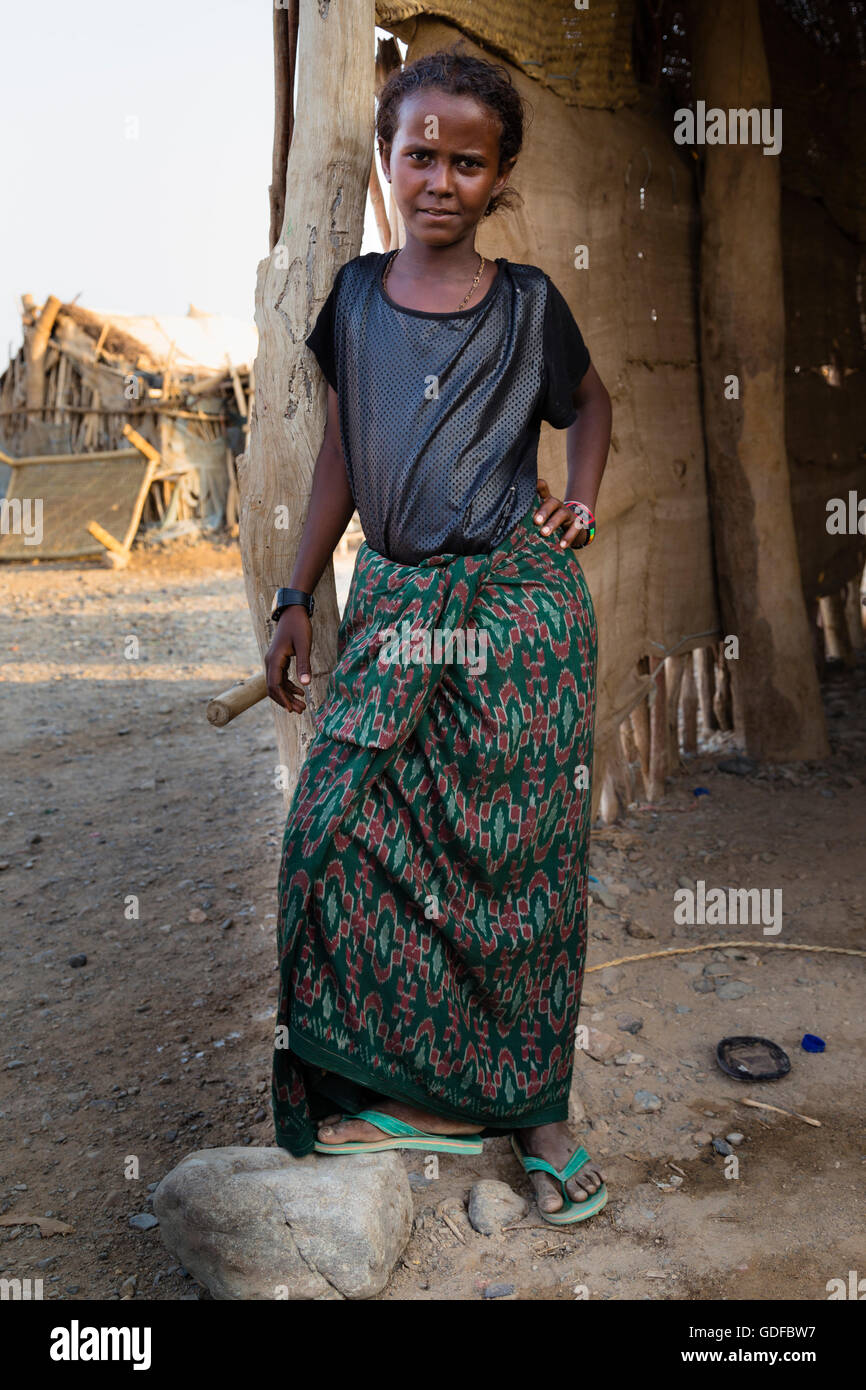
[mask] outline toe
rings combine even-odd
[[[541,1211],[549,1213],[555,1212],[561,1209],[563,1202],[561,1191],[557,1183],[547,1173],[539,1172],[531,1175],[535,1187],[537,1203]]]

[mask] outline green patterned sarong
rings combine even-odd
[[[495,551],[477,556],[432,556],[416,566],[399,565],[362,543],[338,637],[338,660],[288,815],[280,870],[278,940],[281,981],[273,1066],[273,1103],[277,1143],[299,1157],[313,1150],[316,1118],[388,1095],[499,1132],[566,1119],[586,943],[587,866],[597,637],[592,602],[578,559],[533,524],[539,500]]]

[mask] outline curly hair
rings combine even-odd
[[[507,70],[502,64],[475,57],[463,49],[461,39],[451,47],[436,51],[392,72],[378,94],[376,133],[386,146],[392,144],[398,128],[400,107],[405,97],[423,89],[434,88],[456,95],[469,95],[495,115],[500,123],[499,167],[519,153],[522,147],[525,127],[531,116],[531,109],[517,90]],[[501,208],[511,208],[520,195],[507,186],[501,193],[491,198],[483,215],[487,217]]]

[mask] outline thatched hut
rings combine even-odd
[[[23,345],[0,377],[0,449],[5,457],[0,492],[4,491],[12,465],[30,481],[39,467],[40,486],[73,502],[85,477],[91,484],[90,495],[111,504],[112,493],[133,487],[135,481],[112,463],[122,463],[130,428],[158,455],[141,504],[140,520],[164,535],[186,522],[210,527],[233,526],[238,516],[234,457],[243,450],[249,421],[256,336],[254,325],[191,308],[186,316],[162,317],[107,314],[49,297],[42,306],[26,296],[22,302]],[[69,522],[72,514],[40,550],[42,558],[99,552],[99,544]],[[0,558],[17,558],[13,536],[7,536],[0,550]]]

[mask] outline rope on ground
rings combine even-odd
[[[763,941],[724,941],[704,943],[687,947],[669,948],[624,957],[587,967],[585,974],[611,967],[643,960],[698,952],[711,949],[742,948],[760,949],[767,948],[800,951],[835,953],[862,957],[866,955],[866,950],[831,946]]]

